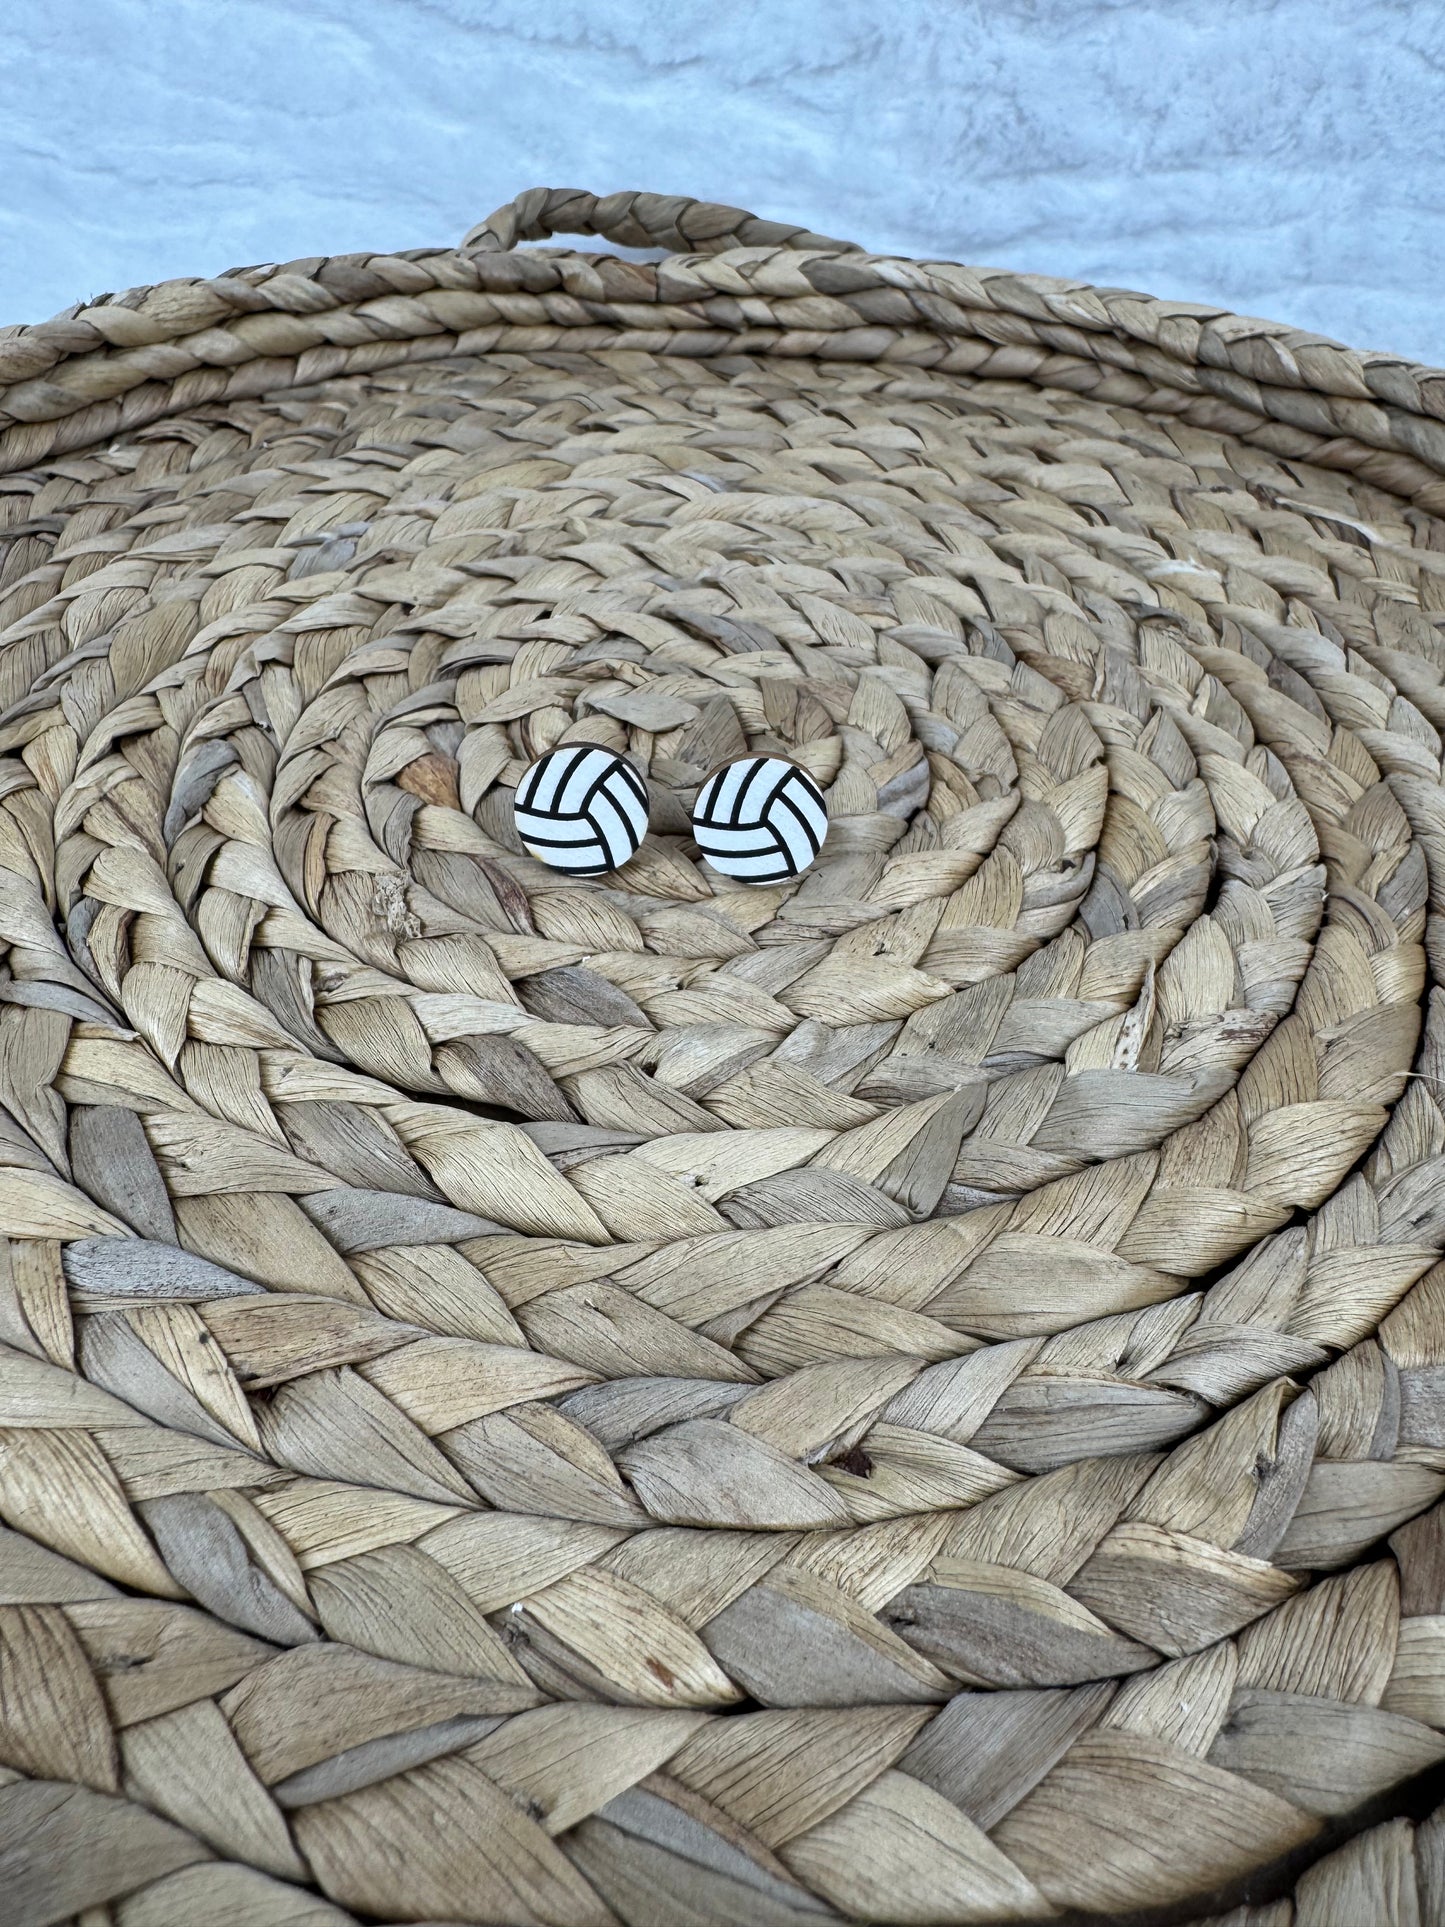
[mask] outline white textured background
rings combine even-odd
[[[720,199],[889,250],[1082,277],[1281,318],[1352,342],[1445,363],[1445,5],[1437,0],[461,0],[11,0],[0,67],[0,320],[36,319],[93,294],[176,275],[316,253],[446,243],[523,186],[642,187]]]

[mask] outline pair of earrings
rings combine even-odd
[[[620,754],[583,742],[548,751],[528,768],[515,793],[514,815],[517,832],[529,854],[553,868],[578,876],[600,876],[617,870],[638,852],[648,827],[648,793],[640,773]],[[826,807],[819,788],[803,768],[778,756],[758,755],[733,760],[711,775],[698,794],[691,818],[695,840],[707,861],[723,875],[752,884],[771,884],[793,878],[813,864],[827,833]]]

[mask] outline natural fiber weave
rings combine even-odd
[[[1255,1927],[1445,1920],[1440,1822],[1414,1831],[1445,1736],[1445,978],[1431,909],[1445,891],[1445,375],[1206,308],[989,271],[896,259],[683,200],[532,192],[449,251],[307,260],[132,292],[0,338],[0,1517],[0,1917],[11,1927],[315,1927],[351,1919],[644,1927],[1169,1918],[1260,1900]],[[520,852],[511,795],[530,761],[568,740],[625,751],[648,776],[652,834],[617,876],[572,882]],[[687,815],[707,771],[749,751],[794,758],[828,794],[828,844],[801,881],[750,890],[698,862]],[[513,246],[557,231],[685,251],[655,263]]]

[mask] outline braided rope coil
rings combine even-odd
[[[533,190],[447,251],[306,261],[135,291],[0,338],[0,1886],[22,1927],[408,1920],[593,1924],[1174,1920],[1300,1886],[1233,1917],[1271,1926],[1436,1917],[1439,1827],[1392,1817],[1445,1756],[1445,1013],[1441,995],[1445,375],[1195,306],[863,251],[731,209],[660,197]],[[526,766],[558,743],[598,743],[647,770],[653,832],[615,877],[569,881],[521,851],[511,801]],[[688,813],[709,770],[747,752],[790,758],[827,794],[828,844],[803,879],[746,889],[698,861]],[[514,246],[562,231],[682,252],[655,263]]]

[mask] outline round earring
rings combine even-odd
[[[592,743],[563,745],[544,754],[528,768],[515,792],[514,819],[517,832],[528,853],[548,866],[578,876],[598,876],[618,870],[638,852],[648,827],[648,795],[640,774],[624,757]]]
[[[735,760],[713,774],[700,790],[692,812],[693,837],[707,862],[722,874],[751,884],[771,884],[797,877],[813,863],[827,835],[827,813],[823,795],[811,777],[802,767],[779,756],[757,755]]]

